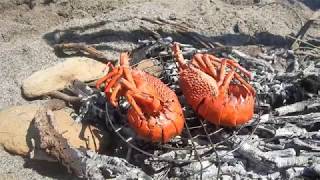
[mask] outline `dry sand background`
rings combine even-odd
[[[181,41],[190,41],[178,35],[168,26],[161,27],[138,19],[131,19],[135,17],[161,17],[169,19],[180,19],[195,27],[194,31],[206,38],[226,44],[248,49],[256,49],[257,44],[269,46],[285,46],[287,42],[284,36],[295,34],[306,20],[311,16],[313,12],[320,8],[320,1],[316,0],[207,0],[200,1],[196,0],[180,0],[170,1],[152,0],[146,1],[138,0],[14,0],[0,0],[0,80],[2,84],[0,88],[0,109],[8,106],[28,103],[21,95],[21,84],[23,80],[35,71],[51,66],[64,60],[54,53],[51,45],[60,42],[83,42],[98,45],[98,49],[102,50],[112,58],[116,58],[118,52],[131,49],[136,46],[137,39],[146,39],[149,35],[140,30],[140,25],[160,31],[165,35],[169,35]],[[0,179],[70,179],[65,170],[61,168],[57,164],[43,163],[28,161],[20,157],[11,155],[0,149]],[[320,37],[319,25],[309,31],[308,36]]]

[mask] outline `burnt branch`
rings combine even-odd
[[[130,164],[126,161],[124,159],[102,155],[100,155],[90,151],[81,150],[70,147],[67,140],[60,134],[56,131],[52,122],[55,121],[54,116],[52,111],[60,107],[61,102],[57,101],[55,103],[49,102],[51,103],[46,104],[43,108],[39,109],[34,119],[34,125],[39,133],[40,141],[39,145],[41,149],[45,150],[48,154],[57,159],[63,166],[67,168],[69,172],[75,174],[77,177],[91,179],[99,179],[112,178],[116,177],[122,179],[133,178],[137,178],[150,179],[150,177],[144,173],[144,172]]]
[[[96,59],[101,61],[105,63],[110,62],[114,63],[118,61],[114,60],[111,60],[105,56],[102,52],[95,49],[95,47],[87,45],[84,43],[66,43],[64,44],[56,44],[54,47],[54,48],[57,52],[58,50],[63,51],[67,50],[76,51],[89,54],[89,56]]]
[[[51,97],[63,100],[67,102],[74,103],[79,103],[81,99],[81,98],[75,96],[71,96],[67,94],[63,93],[59,91],[53,91],[46,94],[47,95]]]
[[[320,98],[315,98],[313,99],[302,101],[292,104],[285,106],[280,107],[275,109],[275,111],[276,115],[281,116],[293,113],[308,112],[308,111],[319,110],[320,108]]]

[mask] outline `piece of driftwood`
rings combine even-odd
[[[292,139],[286,143],[286,147],[288,148],[290,147],[300,150],[298,151],[302,150],[306,150],[316,152],[320,152],[320,148],[319,144],[315,143],[313,143],[311,139],[306,139],[302,140],[298,138],[294,138]]]
[[[280,107],[275,109],[275,111],[276,115],[281,116],[293,113],[306,112],[317,110],[320,110],[320,98],[316,97],[308,100],[302,101],[292,104]]]
[[[276,129],[275,137],[278,138],[286,138],[303,137],[307,137],[309,133],[305,128],[301,128],[297,126],[294,124],[289,123],[285,123],[284,127],[280,127]]]
[[[105,63],[110,62],[117,62],[117,60],[112,60],[107,57],[105,57],[107,56],[100,51],[98,51],[92,46],[87,45],[84,43],[66,43],[64,44],[58,44],[54,45],[54,49],[58,51],[70,50],[75,51],[76,51],[89,54],[91,57],[101,61]]]
[[[38,130],[40,139],[39,145],[41,149],[45,150],[47,153],[57,159],[61,164],[67,168],[69,172],[75,174],[77,177],[89,179],[104,179],[109,178],[128,179],[130,178],[135,179],[139,178],[148,179],[152,179],[142,171],[127,162],[123,159],[117,157],[113,157],[102,155],[100,155],[90,151],[81,150],[70,147],[66,139],[60,134],[55,130],[53,123],[51,123],[55,121],[52,111],[62,106],[60,101],[51,101],[38,111],[34,119],[34,127]]]
[[[312,126],[316,123],[320,122],[320,114],[319,112],[315,112],[315,113],[304,114],[300,115],[286,116],[276,116],[270,117],[266,123],[277,124],[279,125],[283,124],[290,123],[294,124],[300,127],[303,127]]]
[[[269,62],[256,58],[250,56],[238,50],[234,49],[233,48],[232,53],[233,53],[242,58],[246,63],[257,66],[257,65],[260,66],[266,67],[269,71],[274,72],[274,69]]]
[[[296,34],[295,39],[295,40],[291,45],[290,49],[295,49],[299,48],[301,41],[313,23],[320,17],[320,13],[319,13],[320,11],[316,11],[304,24],[300,29],[298,33]]]
[[[154,24],[163,25],[169,25],[175,28],[176,31],[182,35],[186,36],[194,40],[206,48],[213,48],[214,46],[212,43],[200,36],[196,33],[195,32],[193,27],[189,27],[192,25],[188,25],[184,22],[185,23],[178,22],[171,20],[166,19],[159,17],[155,18],[143,17],[142,17],[138,19],[140,19]]]
[[[296,156],[296,152],[293,148],[289,148],[281,150],[268,151],[266,152],[262,151],[257,147],[253,145],[250,141],[241,145],[236,152],[247,158],[251,163],[255,165],[255,168],[259,168],[260,171],[264,171],[271,172],[278,169],[287,168],[298,166],[309,166],[311,162],[311,164],[315,164],[319,163],[320,159],[319,157],[306,157]],[[229,141],[233,143],[231,144],[236,144],[236,142],[240,140],[235,138]]]
[[[67,94],[63,93],[59,91],[52,91],[46,94],[46,95],[51,97],[63,100],[67,102],[73,103],[78,102],[82,99],[81,98],[73,96],[71,96]]]
[[[320,175],[320,165],[318,164],[317,164],[310,167],[293,167],[286,170],[286,178],[289,179],[293,179],[297,177],[309,177],[311,179],[318,179],[318,178]]]

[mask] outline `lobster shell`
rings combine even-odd
[[[154,142],[161,142],[165,143],[182,132],[184,125],[184,118],[182,109],[177,97],[175,93],[169,88],[159,79],[147,73],[136,70],[132,70],[133,79],[135,80],[138,89],[143,89],[143,91],[151,94],[158,97],[165,102],[162,110],[156,113],[152,114],[145,114],[145,119],[140,118],[139,114],[132,107],[128,111],[128,121],[130,125],[135,131],[138,135]],[[146,109],[143,102],[136,101],[142,109]]]
[[[105,83],[105,92],[109,101],[115,106],[117,106],[117,99],[121,96],[125,96],[131,105],[127,112],[128,122],[138,135],[144,139],[154,142],[160,142],[165,143],[182,132],[185,120],[184,119],[182,108],[175,93],[161,81],[157,78],[143,71],[131,69],[128,62],[129,58],[127,53],[121,53],[120,58],[120,66],[114,68],[104,77],[97,81],[97,88],[99,88],[102,83]]]
[[[253,116],[254,112],[255,92],[253,88],[235,71],[235,67],[241,71],[247,76],[251,76],[249,72],[239,65],[231,60],[221,60],[209,54],[196,54],[192,59],[190,64],[186,63],[180,51],[179,45],[176,43],[172,48],[175,57],[179,64],[179,81],[180,87],[188,103],[201,117],[216,125],[231,127],[241,125],[249,121]],[[239,82],[230,81],[235,79]],[[228,72],[225,70],[229,68]]]

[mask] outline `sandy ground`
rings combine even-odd
[[[2,84],[0,88],[0,109],[8,106],[29,103],[21,95],[21,84],[24,79],[37,70],[51,66],[64,60],[55,54],[51,46],[56,43],[63,42],[84,42],[97,45],[98,49],[102,50],[111,58],[116,58],[118,52],[132,49],[138,40],[147,38],[148,34],[142,31],[140,26],[144,26],[183,41],[191,41],[176,34],[174,30],[168,26],[159,26],[132,17],[155,17],[159,16],[168,19],[176,19],[184,21],[194,27],[194,32],[208,39],[230,45],[242,47],[247,47],[255,44],[270,46],[285,46],[287,42],[284,36],[295,34],[306,20],[320,7],[320,1],[310,0],[207,0],[200,1],[194,0],[181,0],[171,1],[151,0],[147,1],[139,0],[36,0],[29,2],[29,0],[0,0],[0,77]],[[70,179],[66,172],[56,164],[30,162],[20,157],[11,155],[0,149],[0,179]],[[310,30],[309,36],[320,37],[319,26]]]

